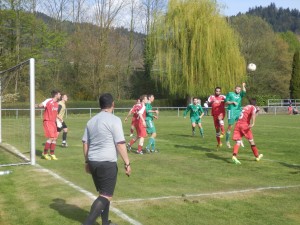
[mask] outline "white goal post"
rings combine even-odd
[[[3,71],[0,71],[0,78],[2,78],[5,74],[23,67],[25,65],[29,65],[29,84],[30,106],[29,108],[30,112],[30,119],[29,117],[30,125],[30,135],[29,133],[30,141],[30,157],[29,162],[25,163],[19,163],[22,164],[28,164],[35,165],[36,163],[36,154],[35,133],[35,58],[31,58],[15,66]],[[0,81],[0,143],[2,147],[3,148],[8,149],[9,152],[14,154],[23,159],[24,159],[28,158],[21,153],[17,151],[19,150],[15,148],[14,149],[13,143],[3,143],[3,138],[2,115],[3,111],[2,106],[2,101],[3,93],[1,79]],[[12,148],[7,148],[4,146],[12,146]],[[13,165],[15,164],[10,164]]]

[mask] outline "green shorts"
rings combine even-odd
[[[156,132],[156,130],[153,120],[146,120],[146,125],[147,129],[146,127],[147,134],[157,133]]]
[[[241,111],[239,110],[228,110],[227,116],[228,118],[228,125],[234,125],[239,118]]]
[[[197,124],[201,123],[201,121],[200,117],[191,117],[190,119],[192,124],[193,123]]]

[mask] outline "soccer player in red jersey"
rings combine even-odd
[[[148,101],[147,96],[148,95],[142,95],[140,98],[141,104],[136,106],[133,111],[136,113],[134,113],[136,117],[136,119],[134,125],[136,130],[137,136],[136,138],[132,138],[128,144],[127,143],[127,148],[130,152],[131,148],[131,146],[138,140],[139,140],[138,149],[136,153],[139,154],[143,154],[142,150],[144,142],[145,137],[147,137],[146,126],[146,121],[145,123],[146,116],[146,112],[145,103]]]
[[[136,103],[130,110],[125,118],[125,123],[128,119],[128,117],[132,114],[133,116],[132,117],[130,131],[130,137],[132,137],[134,132],[135,127],[134,125],[138,115],[139,114],[135,113],[137,108],[139,108],[141,104],[140,101],[140,99],[137,99]]]
[[[57,160],[57,159],[54,153],[55,151],[56,146],[56,142],[58,135],[56,121],[58,113],[58,102],[61,97],[61,95],[60,91],[54,90],[50,93],[52,98],[47,99],[43,102],[35,106],[46,109],[44,110],[43,119],[43,123],[44,133],[47,140],[45,144],[44,151],[41,157],[47,160]],[[49,156],[48,152],[50,148],[50,154]]]
[[[234,129],[233,137],[232,139],[237,142],[234,146],[233,151],[232,161],[236,164],[241,164],[239,160],[237,158],[238,151],[241,144],[242,137],[245,137],[249,142],[251,146],[252,151],[255,157],[256,161],[259,161],[263,156],[263,154],[259,154],[258,150],[255,144],[251,128],[255,125],[256,118],[256,114],[257,114],[259,110],[259,106],[256,106],[256,102],[255,98],[250,100],[250,105],[243,107],[242,111]]]
[[[215,90],[215,94],[210,96],[208,99],[209,106],[211,106],[211,113],[213,117],[214,124],[216,132],[217,146],[218,148],[222,146],[222,143],[220,139],[224,137],[223,136],[225,132],[224,126],[225,108],[225,103],[224,103],[226,98],[224,94],[223,96],[221,93],[221,87],[216,87]]]

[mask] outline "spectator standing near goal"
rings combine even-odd
[[[234,92],[229,92],[226,96],[225,105],[227,105],[227,111],[228,125],[226,133],[226,143],[228,148],[231,148],[230,141],[229,142],[230,138],[231,132],[232,127],[238,119],[240,115],[242,108],[241,103],[242,105],[242,98],[245,96],[246,92],[246,85],[244,82],[241,89],[241,86],[237,85]],[[241,144],[242,146],[244,145],[242,144]]]
[[[203,139],[204,135],[204,131],[201,122],[202,117],[204,116],[204,112],[200,104],[198,104],[198,100],[195,96],[193,99],[193,104],[190,104],[185,110],[183,114],[183,115],[185,119],[187,114],[190,110],[190,117],[192,128],[192,135],[195,136],[195,130],[196,124],[198,125],[200,132],[201,137],[202,136]]]
[[[68,100],[68,96],[65,94],[64,93],[61,97],[61,101],[59,101],[58,106],[58,116],[57,127],[57,131],[59,134],[62,130],[63,131],[62,138],[62,142],[61,146],[64,147],[68,147],[67,140],[66,142],[67,136],[68,128],[64,120],[64,116],[66,111],[66,103]]]
[[[254,127],[256,119],[256,115],[259,111],[259,107],[256,106],[256,102],[255,99],[251,99],[253,100],[250,100],[250,104],[244,107],[243,108],[239,118],[235,126],[233,136],[233,140],[237,142],[234,146],[233,151],[232,161],[236,164],[241,164],[239,160],[237,158],[238,151],[241,144],[242,137],[245,137],[249,142],[256,161],[259,161],[263,156],[263,154],[259,154],[258,150],[255,144],[253,134],[251,128]]]
[[[207,116],[209,115],[208,112],[209,109],[208,108],[209,106],[208,101],[205,101],[204,106],[203,104],[204,108],[204,115]]]
[[[131,172],[130,162],[128,156],[126,148],[126,143],[123,131],[122,123],[120,118],[113,115],[114,103],[112,95],[108,93],[100,95],[99,102],[101,112],[88,121],[82,140],[83,144],[83,152],[85,160],[85,168],[86,172],[91,174],[96,188],[99,193],[99,197],[92,204],[90,212],[83,225],[93,225],[98,217],[101,216],[102,221],[102,225],[113,225],[109,219],[108,221],[109,214],[110,202],[113,196],[114,191],[117,179],[118,168],[117,165],[117,155],[119,153],[124,162],[125,173],[129,176]]]
[[[145,105],[146,109],[146,127],[147,134],[149,134],[151,135],[149,139],[148,143],[146,147],[146,151],[149,152],[155,152],[156,150],[156,141],[155,139],[157,135],[156,130],[153,119],[158,119],[158,115],[159,111],[157,110],[153,110],[151,103],[153,102],[155,98],[153,94],[151,94],[146,97],[148,97],[148,101]],[[153,115],[154,112],[157,115]]]
[[[208,103],[211,107],[211,113],[213,117],[214,124],[216,132],[217,146],[218,148],[222,147],[221,137],[222,138],[223,138],[225,131],[224,127],[225,107],[225,101],[226,97],[225,96],[221,94],[221,87],[216,87],[215,90],[215,94],[208,97]]]
[[[37,107],[44,108],[43,121],[43,126],[45,137],[48,138],[45,144],[44,149],[42,156],[43,159],[50,160],[57,160],[57,157],[55,156],[56,142],[58,135],[56,121],[58,113],[58,102],[61,96],[61,95],[60,91],[54,90],[50,93],[52,98],[47,99],[43,102],[35,106]],[[50,155],[48,154],[49,150],[50,148]]]
[[[137,135],[136,138],[132,138],[128,144],[127,145],[127,150],[130,151],[131,151],[132,146],[138,139],[139,141],[138,148],[136,152],[138,154],[143,154],[142,147],[143,149],[144,140],[146,136],[147,138],[146,125],[146,121],[145,123],[146,116],[146,112],[145,103],[148,101],[147,96],[148,95],[142,95],[140,98],[140,100],[141,104],[136,106],[136,107],[134,110],[134,111],[137,116],[136,115],[135,127]]]
[[[132,137],[135,129],[135,122],[137,118],[138,114],[135,113],[135,108],[136,110],[139,106],[140,108],[141,102],[140,104],[140,99],[137,99],[136,103],[129,111],[126,117],[125,118],[125,122],[127,121],[129,116],[132,115],[131,125],[130,130],[130,137]]]

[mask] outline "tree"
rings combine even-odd
[[[281,35],[275,33],[270,25],[260,17],[254,16],[241,15],[241,16],[232,17],[230,20],[230,24],[239,34],[242,40],[241,51],[247,63],[255,63],[257,66],[257,70],[248,74],[247,87],[248,85],[248,95],[253,97],[259,95],[275,95],[279,98],[287,98],[289,95],[289,85],[291,70],[291,64],[292,56],[288,49],[289,47],[287,43],[279,36]]]
[[[150,36],[152,39],[152,45],[156,54],[156,67],[159,71],[159,75],[162,82],[169,90],[171,94],[183,97],[190,96],[208,96],[216,86],[221,86],[224,92],[230,90],[237,84],[240,84],[245,78],[246,72],[246,68],[244,60],[240,53],[239,46],[239,38],[229,26],[224,18],[219,15],[215,1],[205,0],[193,1],[195,0],[170,0],[166,14],[160,17],[152,28]]]
[[[292,72],[290,83],[290,98],[295,99],[300,99],[300,51],[298,50],[297,50],[294,55],[293,59]]]

